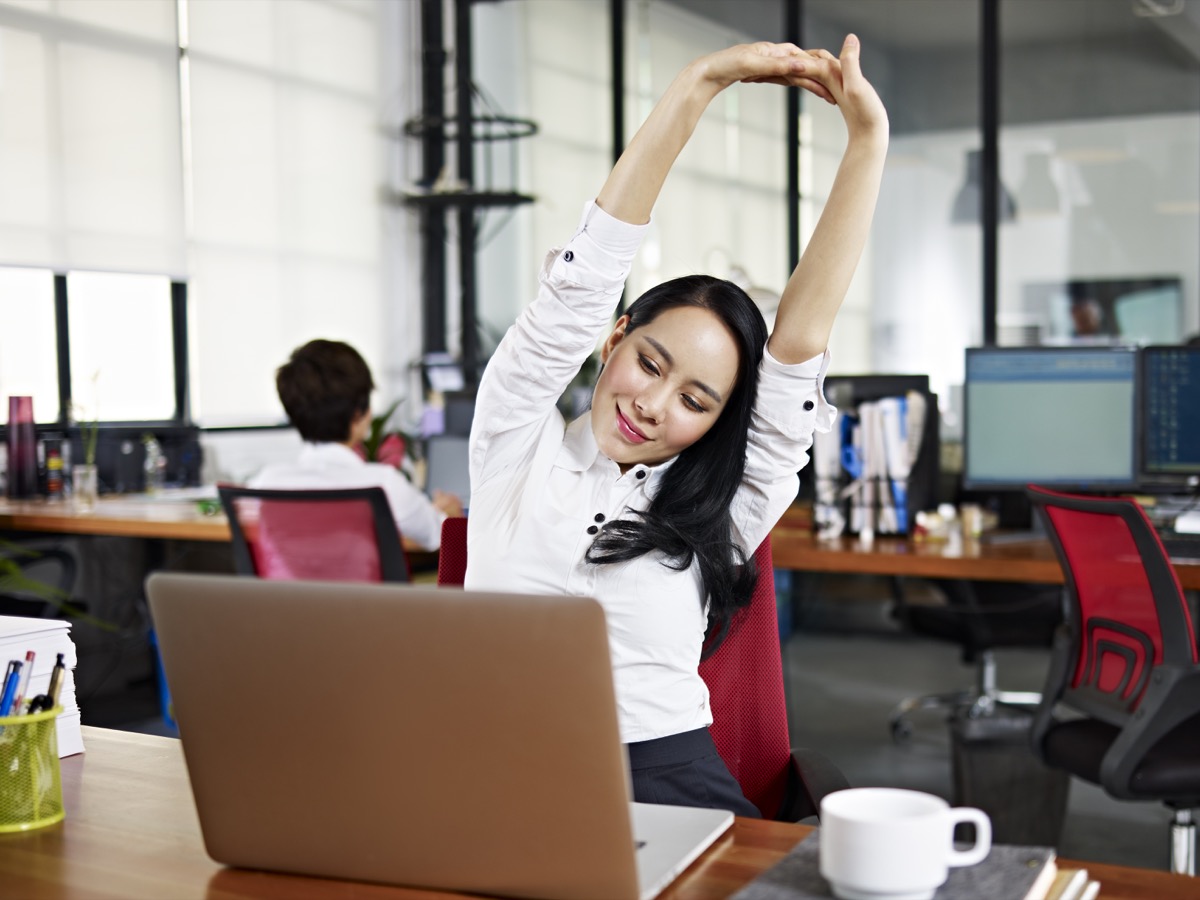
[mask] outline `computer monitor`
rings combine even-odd
[[[1008,315],[1002,334],[1002,344],[1072,346],[1157,344],[1175,340],[1184,325],[1183,281],[1176,276],[1077,279],[1061,282],[1033,282],[1022,285],[1018,311]]]
[[[964,389],[964,488],[971,490],[1018,490],[1030,483],[1066,489],[1108,491],[1134,488],[1137,481],[1137,352],[1135,348],[1093,347],[1029,348],[968,348]]]
[[[1141,350],[1141,472],[1145,485],[1190,486],[1200,477],[1200,346],[1147,346]]]

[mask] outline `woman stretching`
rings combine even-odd
[[[868,235],[888,142],[887,112],[859,69],[859,41],[850,35],[839,56],[786,44],[740,45],[700,58],[679,73],[628,146],[566,246],[551,251],[543,265],[538,296],[508,331],[481,379],[471,439],[471,490],[466,587],[523,592],[597,597],[606,615],[622,739],[628,748],[635,801],[722,808],[757,817],[715,750],[707,729],[712,721],[706,687],[697,670],[703,651],[724,634],[735,611],[748,603],[755,580],[751,555],[795,497],[815,429],[829,430],[835,413],[822,396],[829,334]],[[840,107],[849,141],[822,217],[782,297],[770,338],[761,313],[743,290],[727,281],[701,275],[674,279],[644,293],[612,327],[612,316],[666,175],[713,97],[737,81],[799,86]],[[567,425],[555,403],[607,331],[590,411]]]

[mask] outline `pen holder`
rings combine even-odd
[[[56,719],[63,709],[57,707],[47,711],[26,715],[0,717],[0,833],[19,832],[43,827],[61,821],[64,817],[59,759],[57,747]]]

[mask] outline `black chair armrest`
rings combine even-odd
[[[805,748],[792,748],[788,789],[777,816],[778,820],[795,822],[819,814],[821,800],[826,794],[851,787],[846,777],[830,759],[819,752]]]

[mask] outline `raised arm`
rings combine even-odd
[[[875,90],[863,77],[859,63],[859,41],[852,34],[846,39],[839,59],[822,50],[814,51],[800,63],[800,74],[822,85],[842,112],[848,131],[848,143],[825,208],[801,259],[785,288],[768,345],[771,355],[783,363],[799,363],[822,353],[826,349],[833,323],[848,288],[867,238],[876,203],[888,142],[887,114]]]
[[[632,224],[646,223],[671,166],[692,134],[700,117],[713,98],[728,86],[737,82],[763,82],[804,87],[829,100],[833,98],[824,82],[829,80],[826,61],[805,52],[794,45],[759,42],[735,46],[700,58],[688,65],[673,81],[620,157],[597,198],[597,204],[611,216]],[[815,70],[820,78],[810,77]]]

